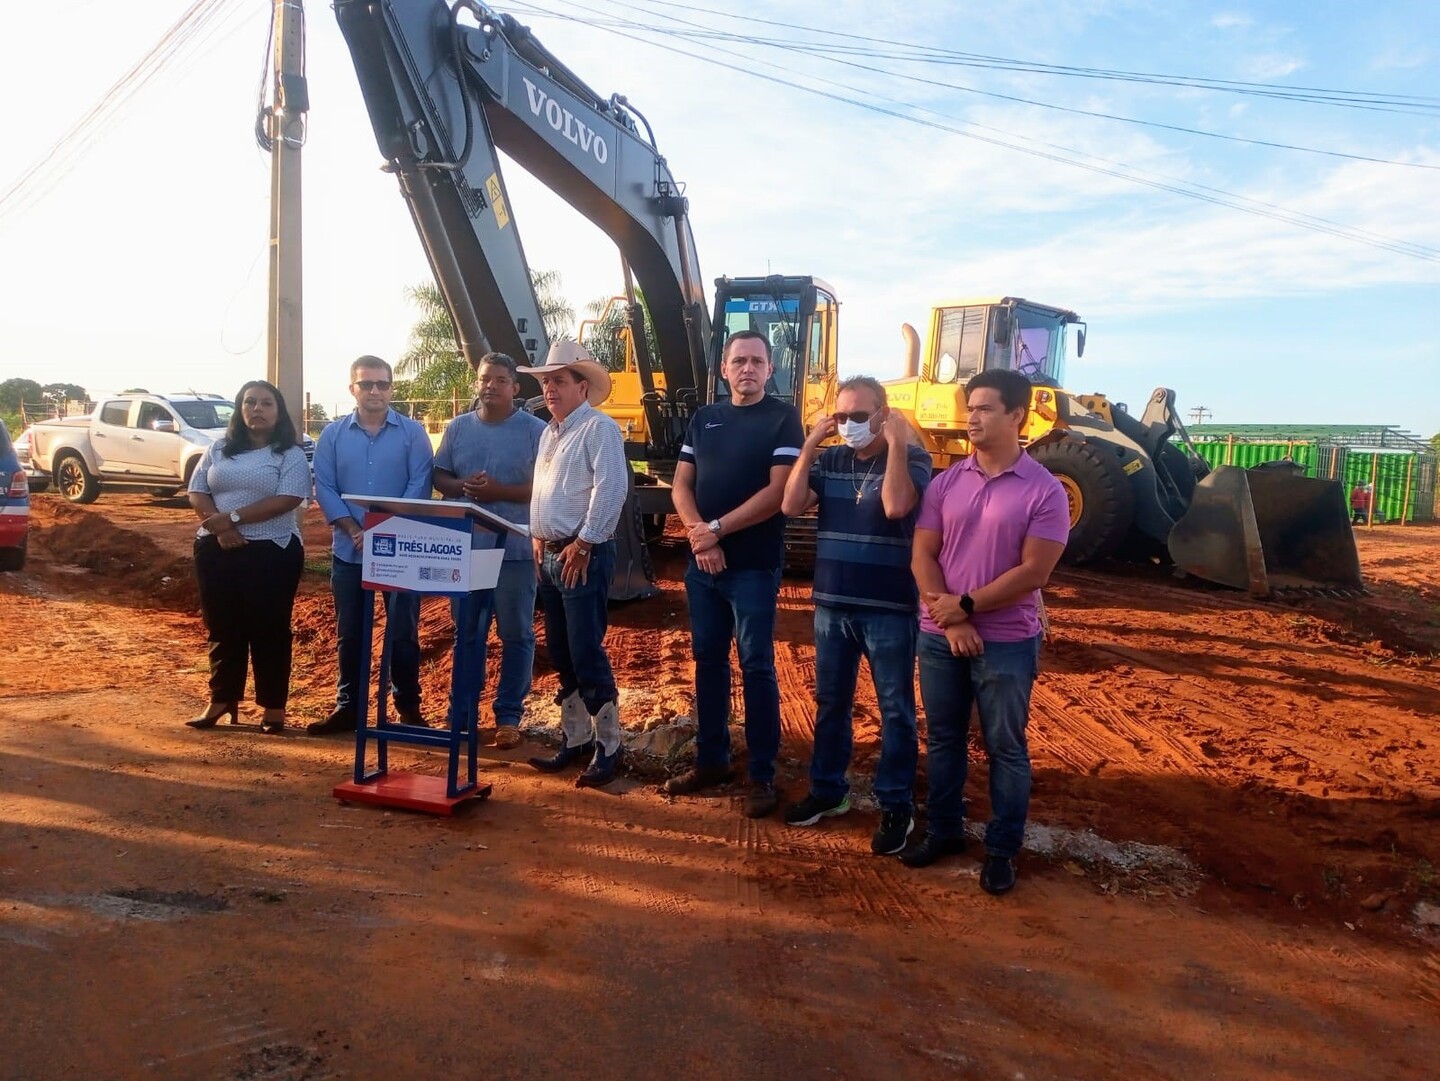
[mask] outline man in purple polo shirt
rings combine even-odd
[[[925,493],[915,532],[911,565],[922,599],[918,652],[920,688],[926,716],[929,790],[927,834],[899,856],[908,866],[923,867],[965,848],[963,791],[968,769],[967,740],[972,705],[976,705],[990,762],[989,781],[992,818],[986,829],[981,887],[995,896],[1010,891],[1016,880],[1014,860],[1023,840],[1031,783],[1031,769],[1025,732],[1041,634],[1038,597],[1065,548],[1069,533],[1068,501],[1059,482],[1021,448],[1020,437],[1030,399],[1031,383],[1011,370],[982,371],[967,384],[968,434],[975,452],[935,479]]]

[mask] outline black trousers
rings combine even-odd
[[[202,612],[208,633],[211,703],[239,702],[243,696],[248,661],[253,663],[255,702],[265,709],[283,709],[287,703],[292,652],[291,620],[294,600],[303,566],[303,545],[294,535],[284,549],[270,541],[252,541],[235,549],[222,549],[217,539],[209,535],[195,540],[194,557]]]

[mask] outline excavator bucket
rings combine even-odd
[[[634,477],[632,471],[627,495],[615,533],[616,551],[616,563],[609,593],[609,601],[625,601],[651,598],[659,593],[643,532],[643,522],[635,492]]]
[[[1275,591],[1302,589],[1357,590],[1363,587],[1357,550],[1342,486],[1337,482],[1309,478],[1287,469],[1219,467],[1197,484],[1189,508],[1170,533],[1167,547],[1177,567],[1198,577],[1264,597]]]

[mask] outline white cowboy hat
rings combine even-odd
[[[576,375],[586,381],[588,402],[593,406],[600,406],[611,394],[611,378],[609,372],[592,357],[578,342],[567,340],[553,342],[543,366],[518,367],[517,371],[538,376],[570,368],[574,369]]]

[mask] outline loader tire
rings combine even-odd
[[[1111,555],[1129,534],[1133,521],[1133,497],[1130,485],[1115,454],[1104,443],[1096,444],[1078,439],[1066,439],[1034,448],[1031,455],[1060,481],[1065,490],[1070,510],[1071,532],[1061,560],[1070,564],[1083,564]]]

